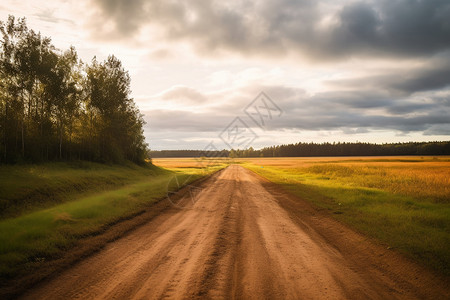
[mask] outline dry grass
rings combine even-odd
[[[450,276],[450,200],[450,157],[347,157],[343,158],[275,158],[241,159],[240,163],[302,198],[330,211],[334,217],[348,224],[357,230],[375,238],[433,269]]]
[[[318,176],[322,179],[339,181],[349,186],[354,186],[381,189],[392,193],[416,197],[421,197],[425,200],[448,203],[450,202],[450,157],[348,157],[337,158],[270,158],[244,159],[239,161],[247,161],[259,166],[273,167],[285,169],[290,173],[294,171],[299,174]]]
[[[231,160],[227,158],[156,158],[152,159],[152,163],[160,167],[170,169],[194,168],[215,167],[223,165],[229,164]]]

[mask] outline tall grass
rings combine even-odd
[[[450,160],[446,158],[435,159],[427,157],[410,157],[401,159],[397,158],[337,159],[279,159],[279,163],[274,159],[261,159],[245,160],[244,166],[281,185],[287,190],[320,207],[328,209],[334,217],[348,224],[354,228],[381,241],[391,248],[395,248],[399,251],[444,274],[450,275],[450,201]]]
[[[428,201],[450,203],[450,163],[423,163],[419,164],[409,163],[400,164],[396,163],[380,165],[381,164],[365,163],[354,163],[338,164],[334,163],[315,165],[298,170],[301,172],[320,175],[352,186],[360,186],[372,188],[377,188],[398,194],[423,198]]]

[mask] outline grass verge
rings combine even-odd
[[[110,166],[88,163],[76,166],[67,163],[47,164],[30,166],[6,167],[0,170],[0,177],[7,173],[11,174],[6,183],[1,184],[2,191],[1,198],[15,201],[6,197],[16,197],[16,199],[27,199],[29,201],[7,205],[14,208],[14,216],[0,218],[0,276],[1,286],[14,279],[19,278],[46,266],[62,257],[82,240],[97,235],[118,222],[135,216],[147,209],[160,199],[164,198],[168,192],[181,187],[173,184],[173,177],[177,176],[179,182],[187,184],[206,176],[224,167],[224,165],[216,165],[206,170],[197,168],[178,168],[166,169],[152,165],[141,167],[133,165],[123,166]],[[51,195],[46,203],[43,191]],[[28,182],[22,182],[20,178],[27,178]],[[60,203],[55,205],[56,197]],[[38,195],[36,200],[31,195]]]
[[[449,180],[450,168],[449,160],[442,159],[433,163],[426,158],[411,158],[402,162],[397,158],[379,160],[373,159],[363,159],[352,161],[335,159],[331,160],[319,159],[315,160],[289,159],[272,160],[256,159],[242,162],[243,166],[281,186],[286,190],[322,208],[329,210],[334,217],[361,232],[377,239],[411,258],[440,273],[449,276],[450,270],[450,198],[449,186],[445,182]]]

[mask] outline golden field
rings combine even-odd
[[[241,158],[222,162],[240,164],[280,186],[288,192],[296,195],[301,199],[308,201],[320,209],[328,210],[333,217],[391,249],[398,251],[432,269],[444,275],[450,275],[450,195],[450,157],[412,156],[397,156],[393,157],[337,157],[293,158]],[[156,159],[153,161],[156,165],[174,170],[200,167],[198,162],[195,158]]]
[[[450,157],[412,157],[346,157],[338,158],[334,157],[324,158],[248,158],[239,160],[239,162],[248,162],[258,166],[282,169],[287,173],[310,174],[312,179],[319,175],[318,179],[339,181],[349,186],[356,186],[386,190],[393,193],[425,198],[437,202],[450,202]]]

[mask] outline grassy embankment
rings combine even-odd
[[[450,157],[390,157],[388,158],[314,158],[242,159],[241,163],[246,167],[319,207],[331,210],[336,218],[348,224],[359,231],[375,238],[429,267],[450,276]]]
[[[79,240],[102,232],[110,225],[139,213],[153,203],[167,194],[168,184],[175,175],[179,178],[178,182],[188,183],[219,169],[224,165],[216,165],[206,170],[194,167],[172,168],[166,169],[152,165],[142,167],[134,165],[123,166],[115,165],[111,166],[85,162],[76,163],[49,163],[38,165],[0,166],[0,279],[14,278],[43,265],[47,261],[61,257],[65,251],[70,250]],[[169,186],[171,190],[179,187]]]

